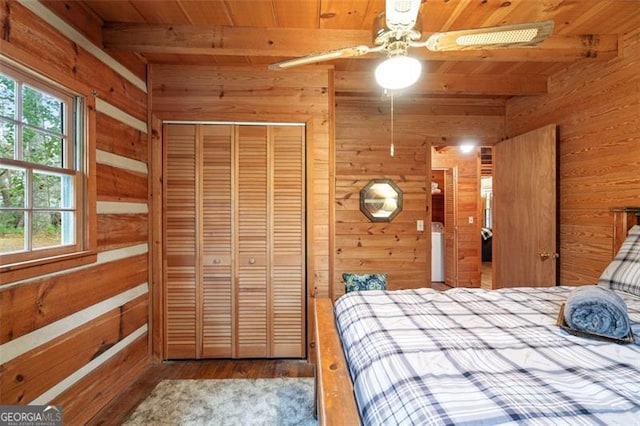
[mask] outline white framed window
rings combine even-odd
[[[0,71],[0,264],[10,264],[47,258],[82,251],[84,239],[83,143],[82,139],[84,126],[82,98],[74,95],[30,73],[2,64]]]

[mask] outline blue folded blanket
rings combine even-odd
[[[564,314],[566,322],[569,326],[577,330],[617,338],[625,338],[630,332],[630,322],[625,301],[612,290],[601,286],[582,286],[574,288],[568,297],[565,307]]]

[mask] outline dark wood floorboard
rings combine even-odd
[[[482,262],[481,277],[481,288],[488,290],[492,289],[492,262]]]
[[[492,262],[483,262],[481,269],[481,289],[492,290]],[[451,288],[443,282],[431,282],[431,288],[440,291],[445,291]]]
[[[245,378],[309,377],[314,377],[314,366],[305,360],[270,360],[207,360],[185,361],[171,361],[151,366],[141,374],[133,384],[101,411],[87,424],[95,426],[118,425],[122,424],[142,401],[149,395],[160,381],[166,379],[220,379]]]
[[[432,282],[431,284],[431,288],[432,288],[439,291],[444,291],[449,289],[452,288],[443,282]]]

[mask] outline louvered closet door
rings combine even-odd
[[[197,341],[196,322],[197,287],[196,252],[197,235],[196,228],[196,127],[191,125],[169,125],[164,127],[165,157],[165,192],[166,202],[164,212],[166,244],[165,248],[166,264],[165,275],[166,307],[165,351],[167,358],[195,358]]]
[[[233,357],[240,358],[269,357],[303,357],[305,353],[305,280],[304,127],[171,124],[165,126],[165,213],[166,269],[165,273],[166,307],[165,352],[168,359]]]
[[[269,357],[269,330],[267,304],[269,298],[268,289],[268,272],[270,268],[267,257],[267,216],[268,198],[268,157],[267,142],[268,128],[264,126],[238,126],[236,132],[236,169],[237,183],[235,197],[237,203],[236,239],[237,254],[236,279],[236,356],[240,358]]]
[[[270,127],[272,167],[271,237],[270,248],[271,260],[271,341],[272,357],[304,357],[305,327],[305,295],[304,288],[305,266],[304,253],[305,244],[304,163],[304,127]]]
[[[232,181],[233,176],[232,147],[233,125],[221,126],[203,125],[201,130],[202,138],[202,158],[201,219],[202,299],[202,358],[233,357],[233,335],[232,288],[233,280],[232,257],[233,241],[232,234],[233,224]]]

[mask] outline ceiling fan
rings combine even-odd
[[[406,63],[400,65],[406,68],[408,60],[415,66],[417,61],[417,74],[412,82],[404,86],[405,88],[416,81],[420,73],[420,62],[407,56],[408,49],[424,47],[432,51],[457,51],[461,50],[533,46],[545,40],[552,32],[554,25],[553,21],[534,22],[481,28],[457,30],[433,33],[425,40],[420,40],[422,36],[418,16],[422,0],[386,0],[386,10],[375,18],[373,32],[373,47],[362,45],[315,53],[301,57],[270,64],[269,69],[278,70],[335,59],[361,56],[371,53],[386,53],[389,59],[382,64],[393,60]],[[383,87],[392,89],[401,87],[387,87],[379,80],[377,81]],[[396,72],[394,81],[399,79]],[[378,80],[378,70],[375,76]],[[390,81],[391,86],[396,83]]]

